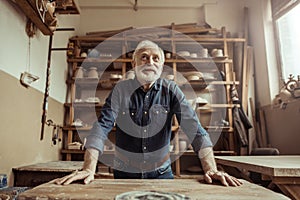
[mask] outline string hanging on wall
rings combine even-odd
[[[21,74],[20,81],[23,86],[28,87],[34,82],[38,80],[39,78],[38,76],[34,75],[30,72],[31,60],[31,38],[34,34],[30,34],[31,36],[28,35],[28,48],[27,59],[25,69],[26,70],[22,73]],[[26,26],[26,33],[27,31],[27,24]],[[29,32],[32,33],[32,31]]]

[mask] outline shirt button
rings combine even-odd
[[[131,115],[133,116],[134,114],[132,111]]]
[[[144,113],[146,116],[147,112],[147,111],[145,111]]]
[[[146,95],[146,98],[149,98],[149,95]]]
[[[148,148],[145,146],[142,148],[145,150]]]
[[[122,112],[123,115],[125,115],[125,112]]]
[[[147,131],[145,128],[144,130],[145,134]]]
[[[146,162],[147,161],[143,161],[144,165]]]

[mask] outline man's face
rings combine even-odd
[[[161,75],[163,68],[163,63],[161,57],[160,51],[158,49],[154,48],[150,48],[148,49],[143,49],[137,52],[136,58],[133,64],[134,69],[138,80],[143,84],[151,83],[157,80]]]

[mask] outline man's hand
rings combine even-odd
[[[218,171],[214,157],[213,150],[211,147],[206,147],[208,148],[203,148],[199,150],[198,155],[201,161],[202,166],[205,173],[204,176],[205,181],[208,183],[212,183],[214,179],[215,180],[219,180],[224,186],[238,186],[242,185],[242,182],[236,178],[224,172]]]
[[[80,180],[84,180],[85,185],[86,184],[89,184],[93,179],[94,181],[94,173],[95,173],[98,160],[99,152],[98,150],[92,148],[88,148],[87,150],[86,148],[84,159],[83,170],[81,171],[76,171],[73,173],[64,177],[57,179],[54,181],[56,184],[63,185],[67,185],[75,181]]]
[[[224,186],[239,186],[243,184],[241,181],[234,177],[224,172],[218,171],[207,171],[204,176],[205,181],[208,183],[212,183],[214,181],[212,180],[217,180],[221,182]]]
[[[75,172],[71,174],[55,180],[55,183],[61,185],[67,185],[75,181],[80,180],[84,180],[84,184],[89,184],[93,179],[94,181],[94,173],[89,170],[78,171],[76,170]]]

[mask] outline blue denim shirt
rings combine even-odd
[[[100,118],[94,124],[90,134],[87,138],[86,148],[94,148],[103,153],[104,143],[108,134],[116,124],[116,150],[130,158],[139,161],[160,161],[169,151],[169,146],[171,137],[172,119],[175,114],[181,128],[188,137],[192,145],[195,152],[197,152],[202,148],[213,146],[209,136],[205,129],[201,125],[195,112],[186,100],[185,96],[175,82],[164,79],[158,79],[148,91],[144,91],[139,82],[135,79],[131,80],[125,80],[118,83],[111,92],[101,110]]]

